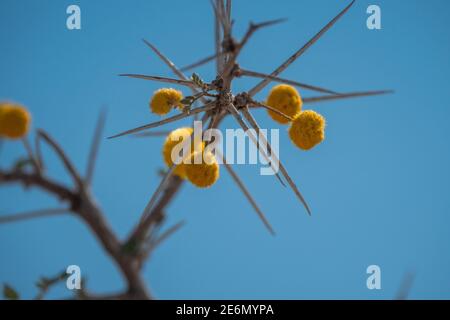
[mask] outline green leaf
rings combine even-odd
[[[17,292],[17,291],[7,284],[4,284],[3,293],[5,299],[12,300],[17,300],[19,299],[19,295]]]
[[[193,82],[197,85],[201,87],[205,86],[204,85],[204,82],[200,77],[198,74],[194,73],[193,73],[191,77]]]
[[[19,158],[14,164],[14,169],[18,171],[19,171],[23,169],[29,165],[32,165],[33,163],[33,161],[31,159],[27,158]]]
[[[181,104],[189,106],[195,101],[195,97],[193,96],[187,96],[183,98],[180,102]]]

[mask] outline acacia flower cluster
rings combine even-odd
[[[292,86],[284,84],[280,84],[273,87],[271,90],[267,99],[267,105],[292,118],[296,117],[301,111],[303,103],[302,99],[300,95],[296,89]],[[272,110],[268,110],[268,113],[272,119],[281,124],[286,124],[290,121],[287,118],[282,116],[278,113],[276,113]]]
[[[151,99],[150,104],[150,108],[153,113],[160,115],[164,115],[170,112],[172,108],[177,107],[182,107],[181,101],[183,97],[181,92],[175,89],[171,88],[163,88],[156,91]]]
[[[28,133],[31,121],[31,116],[25,107],[18,104],[6,102],[2,102],[0,105],[0,137],[11,139],[19,139],[25,137]]]
[[[291,121],[291,125],[289,129],[289,135],[293,143],[298,147],[304,150],[309,150],[324,140],[325,136],[325,120],[323,116],[314,111],[310,110],[302,111],[303,102],[301,96],[295,87],[285,84],[281,84],[273,87],[269,94],[266,104],[272,108],[289,117],[292,118],[292,121],[269,109],[268,114],[276,121],[282,124],[287,124]]]

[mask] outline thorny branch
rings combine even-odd
[[[95,295],[84,290],[77,295],[77,299],[152,299],[141,274],[144,262],[154,248],[183,225],[179,223],[162,234],[158,234],[164,220],[166,207],[175,197],[183,184],[183,180],[172,174],[172,168],[167,171],[144,211],[140,220],[123,241],[118,238],[109,225],[101,209],[94,200],[90,186],[104,120],[104,114],[99,119],[90,154],[86,176],[83,180],[76,169],[62,149],[51,136],[42,130],[38,130],[36,138],[35,153],[27,142],[26,147],[31,160],[35,159],[34,171],[30,172],[20,169],[4,170],[0,168],[0,185],[20,184],[27,188],[39,188],[66,204],[65,209],[42,210],[21,215],[2,217],[1,223],[61,214],[61,210],[67,210],[82,220],[96,236],[103,248],[118,267],[126,282],[125,291],[113,294]],[[390,93],[390,91],[374,91],[339,94],[334,91],[282,78],[278,76],[309,48],[345,14],[353,4],[354,0],[348,5],[310,40],[270,74],[241,69],[237,62],[238,56],[253,34],[259,29],[284,21],[284,19],[273,20],[257,24],[251,24],[241,41],[235,41],[232,32],[233,23],[231,16],[232,0],[211,0],[215,18],[214,31],[215,54],[179,70],[176,65],[152,44],[144,39],[145,44],[171,69],[178,79],[137,74],[121,74],[123,76],[184,86],[191,89],[194,96],[204,102],[202,106],[168,118],[119,133],[109,138],[115,138],[127,135],[142,136],[156,136],[158,132],[148,130],[195,115],[203,113],[202,120],[209,123],[209,128],[218,128],[222,120],[229,115],[233,116],[240,126],[247,130],[252,127],[259,135],[260,129],[249,108],[262,107],[270,110],[270,107],[251,98],[273,81],[285,83],[326,94],[318,97],[305,98],[304,103],[310,103]],[[43,161],[40,144],[41,140],[46,142],[57,154],[74,183],[74,187],[67,186],[48,177],[44,171]],[[212,60],[216,61],[217,77],[210,83],[202,83],[186,77],[182,71],[196,67]],[[270,232],[275,232],[265,216],[238,175],[224,159],[224,165],[239,188]],[[242,76],[261,78],[261,82],[246,92],[233,95],[231,91],[231,84],[234,79]],[[277,159],[284,178],[310,214],[309,207],[282,163]],[[267,145],[267,153],[260,147],[257,138],[251,140],[265,157],[275,157],[265,137],[263,143]],[[278,179],[284,184],[282,178],[277,174]]]

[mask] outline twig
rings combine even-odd
[[[266,151],[260,147],[259,141],[257,137],[255,137],[248,126],[242,118],[235,106],[232,104],[229,105],[229,110],[230,112],[237,121],[238,123],[242,128],[248,135],[251,141],[256,145],[258,150],[263,156],[268,163],[270,163],[272,169],[275,174],[276,177],[283,186],[286,186],[280,176],[276,169],[277,168],[274,168],[272,163]]]
[[[153,81],[159,81],[159,82],[175,84],[181,85],[189,87],[196,87],[195,83],[189,80],[182,80],[164,77],[156,76],[145,75],[135,74],[120,74],[119,76],[134,78]]]
[[[66,213],[71,210],[64,208],[56,208],[54,209],[46,209],[40,210],[24,213],[17,214],[4,216],[0,216],[0,224],[4,224],[9,223],[26,220],[37,218],[52,216],[59,215]]]
[[[85,181],[87,185],[91,184],[98,152],[101,138],[105,123],[106,119],[106,111],[104,108],[100,113],[97,123],[91,147],[89,156],[86,176]]]
[[[298,82],[274,76],[269,75],[262,73],[243,69],[239,69],[237,72],[237,76],[246,76],[265,79],[266,78],[271,80],[277,82],[288,84],[302,88],[314,91],[331,94],[338,94],[337,92],[327,89],[311,85]]]
[[[289,121],[293,121],[293,118],[287,115],[279,110],[265,104],[260,102],[256,102],[251,106],[262,107],[275,113],[283,117]]]
[[[330,101],[345,99],[361,97],[389,94],[394,93],[394,91],[390,90],[381,90],[379,91],[355,92],[351,93],[346,93],[335,95],[331,95],[315,97],[307,97],[303,99],[304,104],[305,103],[314,103]]]
[[[260,137],[267,146],[271,156],[275,158],[279,165],[279,168],[285,178],[297,197],[299,199],[306,209],[308,214],[311,215],[311,211],[306,201],[300,192],[298,188],[290,176],[282,163],[278,158],[277,155],[272,152],[270,145],[267,141],[263,134],[259,134],[260,132],[260,128],[255,119],[251,114],[247,107],[242,109],[244,116],[253,128],[256,130]]]
[[[220,52],[219,50],[219,52],[206,57],[199,60],[195,62],[185,66],[180,69],[182,72],[187,71],[203,65],[220,57],[226,53],[222,51]]]
[[[138,133],[134,135],[132,136],[138,138],[149,137],[154,137],[167,136],[172,131],[152,131],[148,132]]]
[[[112,136],[108,137],[108,139],[112,139],[131,134],[156,127],[169,123],[183,119],[191,116],[198,113],[211,110],[216,107],[214,102],[212,102],[204,106],[193,109],[188,113],[182,113],[165,119],[160,121],[155,122],[135,128],[128,130]]]
[[[36,172],[40,172],[40,165],[37,159],[36,159],[30,144],[27,136],[22,139],[23,144],[25,148],[29,158],[31,161]]]
[[[281,23],[287,21],[287,19],[285,18],[280,18],[278,19],[270,20],[259,23],[255,23],[257,24],[251,22],[249,27],[246,33],[241,41],[238,46],[236,53],[236,59],[242,49],[247,43],[254,33],[260,29],[266,27]]]
[[[70,160],[69,159],[61,147],[52,139],[46,132],[41,129],[37,129],[37,133],[42,139],[46,141],[48,145],[52,147],[63,163],[66,169],[67,170],[74,181],[77,187],[82,188],[83,186],[83,182],[80,176]]]
[[[164,189],[165,186],[169,180],[172,175],[176,166],[174,163],[167,171],[161,180],[161,181],[156,190],[153,194],[143,212],[141,216],[140,224],[141,223],[143,223],[148,217],[151,213],[151,211],[158,197]]]
[[[243,183],[239,176],[237,174],[226,160],[225,157],[216,150],[217,155],[222,158],[223,163],[227,171],[228,171],[232,178],[238,186],[240,190],[244,193],[244,195],[250,203],[253,208],[265,226],[272,235],[276,235],[271,225],[260,208],[259,207],[247,188]]]
[[[409,295],[414,281],[415,275],[414,273],[410,272],[409,272],[405,274],[399,289],[395,298],[397,300],[405,300],[407,299]]]
[[[176,232],[182,227],[185,225],[185,221],[181,221],[172,226],[168,229],[156,239],[154,241],[151,246],[152,250],[157,247],[163,242],[171,236]]]
[[[281,19],[277,19],[263,22],[258,24],[250,23],[248,30],[241,41],[237,44],[235,49],[231,54],[231,58],[228,60],[223,72],[221,72],[225,75],[229,74],[233,69],[236,62],[236,60],[239,55],[241,51],[247,43],[250,38],[255,32],[261,28],[277,24],[286,21],[286,19],[282,18]]]
[[[42,174],[45,169],[44,161],[42,155],[40,142],[41,138],[39,135],[35,135],[35,141],[34,139],[35,144],[35,148],[36,160],[38,161],[40,170]]]
[[[354,4],[355,0],[354,0],[346,7],[334,18],[323,28],[310,40],[301,48],[291,56],[283,63],[276,69],[271,73],[271,76],[277,76],[296,60],[299,57],[310,47],[327,31],[348,11],[353,4]],[[272,81],[266,78],[259,83],[253,88],[248,92],[250,96],[253,96],[264,88],[264,87]]]

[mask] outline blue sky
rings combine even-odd
[[[311,206],[314,215],[309,218],[292,193],[281,187],[272,176],[259,176],[259,167],[239,165],[235,168],[252,192],[277,232],[276,238],[269,235],[223,168],[219,182],[207,191],[186,184],[168,209],[168,224],[186,219],[187,224],[155,252],[145,269],[144,276],[153,294],[162,299],[258,298],[291,299],[392,299],[395,295],[406,272],[414,272],[415,278],[410,297],[424,299],[450,299],[450,189],[449,106],[449,55],[448,0],[372,1],[359,0],[341,21],[282,75],[286,77],[344,92],[371,89],[395,89],[396,94],[303,106],[322,113],[327,119],[326,141],[310,152],[300,151],[289,141],[285,127],[274,123],[264,111],[256,111],[256,116],[263,128],[280,128],[280,156]],[[124,72],[172,76],[169,69],[140,41],[145,37],[181,66],[213,52],[212,12],[208,1],[48,1],[2,0],[0,4],[0,99],[14,100],[26,105],[33,112],[33,128],[45,128],[62,144],[80,170],[84,169],[97,116],[103,104],[109,108],[105,136],[157,119],[148,110],[148,99],[161,84],[117,77]],[[0,282],[9,282],[27,299],[35,294],[34,282],[41,276],[51,276],[71,264],[79,264],[90,288],[98,293],[119,290],[124,287],[119,273],[85,226],[75,217],[65,216],[0,226]],[[123,238],[132,227],[158,183],[157,170],[162,167],[161,149],[162,138],[140,139],[103,140],[95,177],[94,192],[114,229]],[[242,53],[240,65],[248,69],[269,73],[309,39],[349,1],[328,0],[234,1],[235,35],[242,36],[250,22],[285,17],[289,21],[256,34]],[[14,186],[0,189],[0,215],[58,205],[54,200],[43,193]],[[366,28],[366,7],[377,3],[382,9],[382,30],[372,32]],[[66,30],[66,7],[71,4],[80,5],[82,13],[82,31]],[[24,152],[20,143],[6,143],[0,156],[0,165],[5,168]],[[373,264],[380,265],[382,273],[382,290],[366,289],[366,268]],[[64,170],[49,150],[45,150],[46,162],[54,178],[69,182]],[[249,89],[257,80],[240,78],[233,86],[234,93]],[[196,70],[205,80],[214,78],[213,63]],[[70,294],[61,286],[48,297],[57,298]],[[238,127],[231,118],[223,122],[223,128]],[[268,91],[267,87],[258,97],[263,100]],[[166,128],[173,128],[190,122],[184,121]],[[305,98],[315,93],[300,91]]]

